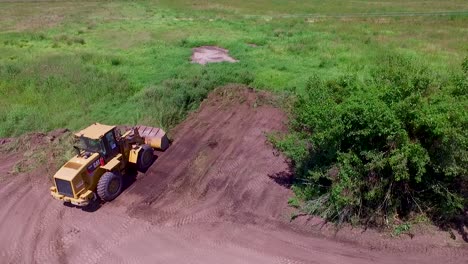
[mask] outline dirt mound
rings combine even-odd
[[[266,104],[267,95],[246,88],[240,89],[234,86],[218,90],[211,94],[201,106],[199,111],[191,115],[183,124],[178,127],[173,145],[157,159],[155,166],[131,189],[131,193],[139,195],[141,200],[137,201],[135,206],[130,206],[132,213],[154,221],[177,225],[181,222],[185,224],[192,222],[223,221],[230,219],[242,222],[254,222],[260,217],[269,219],[288,218],[286,207],[290,190],[276,183],[267,176],[282,173],[288,173],[288,166],[283,157],[275,153],[266,141],[265,132],[284,130],[285,115],[281,110]]]
[[[466,248],[445,247],[425,248],[410,248],[405,251],[391,251],[379,246],[375,249],[329,239],[303,225],[294,225],[289,222],[290,209],[286,206],[290,190],[271,178],[290,175],[284,158],[273,150],[266,140],[265,133],[284,129],[285,114],[270,104],[274,99],[267,94],[255,92],[244,87],[231,86],[214,91],[198,110],[176,129],[173,144],[165,153],[158,153],[158,159],[146,174],[138,176],[135,182],[117,199],[104,205],[93,212],[67,207],[51,198],[48,193],[49,182],[43,180],[48,171],[43,166],[29,173],[20,174],[0,185],[0,237],[0,255],[3,263],[228,263],[461,263],[468,257]],[[5,156],[0,156],[1,165]],[[5,161],[13,159],[8,156]]]
[[[59,129],[46,133],[29,133],[17,138],[6,138],[0,139],[0,181],[13,177],[18,174],[26,174],[25,172],[35,169],[45,169],[49,172],[46,168],[50,166],[54,167],[54,153],[55,147],[61,144],[62,137],[67,136],[69,131],[68,129]],[[48,180],[47,177],[37,178],[45,183]],[[45,152],[46,148],[50,153]],[[47,146],[55,146],[49,148]]]
[[[208,63],[225,62],[232,62],[230,63],[238,62],[237,60],[228,55],[228,50],[219,47],[213,46],[202,46],[193,49],[193,53],[191,59],[193,63],[197,63],[203,65]]]

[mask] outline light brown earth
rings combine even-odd
[[[104,204],[93,212],[65,206],[49,196],[48,168],[41,166],[33,172],[14,175],[8,173],[22,154],[4,153],[0,157],[0,174],[7,180],[0,181],[0,263],[445,263],[466,263],[468,252],[466,246],[454,244],[449,246],[445,240],[438,238],[434,241],[412,241],[408,239],[384,239],[374,233],[348,232],[344,235],[330,236],[304,221],[289,223],[290,210],[286,205],[291,192],[283,183],[289,174],[287,161],[266,142],[265,132],[285,130],[285,113],[269,104],[272,96],[232,86],[214,91],[204,102],[199,111],[190,115],[176,130],[172,146],[165,153],[158,153],[158,159],[146,174],[138,175],[135,181],[113,202]],[[55,140],[44,136],[44,141]]]
[[[208,63],[225,62],[229,62],[233,63],[239,61],[228,55],[229,51],[225,49],[219,47],[213,46],[202,46],[193,49],[193,53],[191,59],[193,63],[197,63],[203,65]]]

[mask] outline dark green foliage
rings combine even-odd
[[[298,181],[295,187],[296,194],[305,201],[304,210],[341,222],[359,219],[378,224],[390,216],[397,214],[401,217],[409,216],[411,212],[425,212],[436,220],[445,220],[462,211],[467,202],[466,193],[468,165],[468,136],[467,59],[463,64],[463,71],[452,78],[445,80],[416,61],[397,55],[379,58],[380,65],[373,71],[370,80],[360,81],[352,75],[326,81],[316,76],[311,77],[307,83],[306,94],[298,99],[293,110],[292,134],[275,143],[294,161]]]
[[[120,65],[121,64],[121,60],[118,58],[112,58],[111,61],[111,65],[116,66]]]

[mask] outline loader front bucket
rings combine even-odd
[[[164,151],[165,150],[169,147],[169,141],[167,137],[165,132],[162,129],[153,127],[143,126],[136,126],[141,137],[143,137],[145,141],[145,144],[147,144],[156,149]]]

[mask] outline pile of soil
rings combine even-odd
[[[231,57],[228,53],[229,51],[225,49],[219,47],[213,46],[202,46],[193,49],[193,53],[191,59],[193,63],[196,63],[204,65],[208,63],[225,62],[230,62],[232,63],[237,62],[239,61]]]
[[[188,117],[186,121],[176,128],[175,140],[170,148],[157,159],[157,165],[140,180],[140,184],[132,186],[131,193],[139,195],[142,199],[137,201],[134,206],[130,206],[132,215],[140,215],[145,219],[177,225],[180,220],[185,223],[201,221],[227,221],[254,222],[258,219],[277,219],[283,217],[287,220],[287,199],[290,194],[290,190],[278,184],[270,178],[277,174],[289,174],[288,165],[283,157],[276,154],[266,141],[265,132],[284,130],[285,115],[280,109],[266,104],[268,95],[255,92],[251,89],[231,86],[214,91],[202,105],[199,111]]]
[[[374,236],[356,235],[367,242],[345,242],[328,238],[307,225],[290,223],[291,209],[286,205],[292,191],[278,177],[288,178],[290,174],[288,163],[284,157],[275,151],[266,139],[266,133],[285,130],[286,115],[274,105],[275,100],[271,95],[254,91],[245,87],[229,86],[215,91],[203,102],[199,110],[191,115],[176,129],[173,143],[165,153],[158,153],[158,158],[146,174],[138,175],[135,181],[114,202],[103,204],[93,212],[68,207],[50,197],[48,193],[49,183],[43,169],[14,176],[0,186],[0,237],[9,238],[0,240],[0,255],[5,263],[178,263],[407,263],[463,263],[468,257],[467,247],[449,247],[445,245],[411,246],[411,240],[404,247],[387,247],[388,243]],[[2,155],[0,162],[11,159]]]

